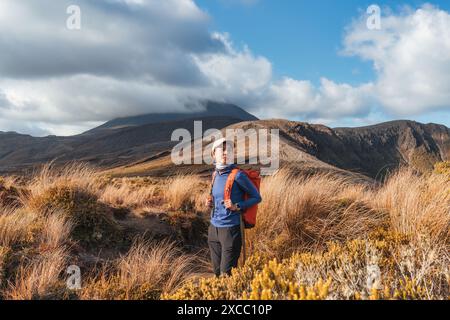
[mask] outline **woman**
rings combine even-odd
[[[211,222],[208,232],[208,240],[214,272],[217,277],[223,274],[231,274],[231,270],[237,266],[241,250],[242,243],[241,226],[240,228],[241,219],[240,215],[248,208],[260,203],[262,199],[256,188],[244,172],[240,172],[236,175],[233,186],[231,190],[231,200],[224,200],[224,191],[227,179],[232,170],[237,167],[233,164],[234,158],[234,147],[233,142],[225,139],[219,139],[213,144],[212,155],[215,161],[215,166],[216,174],[212,188],[212,196],[207,201],[208,206],[212,208],[211,213]],[[248,199],[243,199],[246,194]]]

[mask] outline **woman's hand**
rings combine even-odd
[[[209,208],[212,208],[213,206],[213,201],[211,196],[208,196],[205,201],[205,205]]]
[[[225,208],[226,208],[232,211],[238,211],[238,209],[235,204],[232,203],[231,200],[225,200],[224,203]]]

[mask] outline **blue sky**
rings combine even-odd
[[[273,62],[276,76],[289,76],[297,78],[308,78],[317,83],[320,77],[325,74],[333,80],[355,84],[375,78],[372,63],[353,57],[345,57],[340,53],[344,31],[351,21],[364,13],[369,6],[375,3],[385,10],[397,11],[406,5],[416,9],[427,3],[431,3],[444,10],[450,11],[450,1],[443,0],[430,2],[416,0],[404,1],[393,0],[387,1],[343,0],[321,0],[317,1],[297,0],[255,0],[250,2],[235,0],[196,0],[197,4],[212,16],[211,30],[218,30],[229,33],[238,45],[248,45],[254,53],[263,55]]]
[[[187,111],[186,106],[206,99],[236,104],[261,118],[281,118],[335,126],[362,126],[395,119],[406,119],[450,125],[450,2],[441,0],[426,4],[420,0],[375,2],[381,9],[381,29],[373,30],[367,27],[367,8],[373,1],[339,0],[107,0],[1,0],[0,5],[0,131],[15,131],[37,136],[77,134],[115,118],[149,113]],[[76,5],[80,15],[75,17],[67,8]],[[77,28],[71,28],[69,22],[77,21]]]
[[[443,0],[430,2],[415,0],[404,1],[392,0],[375,1],[347,0],[343,1],[331,0],[308,1],[304,0],[286,0],[282,1],[268,0],[257,0],[248,2],[236,0],[196,0],[197,4],[212,16],[211,30],[218,30],[229,33],[236,45],[248,45],[254,53],[268,58],[272,62],[274,77],[282,77],[286,76],[298,79],[307,79],[318,86],[321,77],[325,76],[337,82],[343,82],[353,85],[375,80],[377,76],[372,61],[365,61],[359,57],[350,57],[342,54],[342,44],[345,31],[352,21],[363,15],[368,7],[373,4],[380,6],[383,14],[387,12],[401,12],[406,5],[414,10],[428,3],[433,5],[440,9],[450,12],[450,1]],[[450,111],[444,111],[422,113],[404,117],[425,122],[436,122],[450,125]],[[382,113],[378,116],[380,121],[400,118],[395,115],[387,115]],[[340,120],[335,125],[352,125],[351,120]]]

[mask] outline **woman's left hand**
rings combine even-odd
[[[225,208],[226,208],[232,211],[238,211],[238,209],[235,204],[232,203],[231,200],[225,200],[224,203]]]

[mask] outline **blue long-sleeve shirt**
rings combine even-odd
[[[231,227],[240,225],[240,212],[235,212],[225,208],[225,206],[222,202],[224,199],[224,193],[226,182],[230,173],[236,166],[231,164],[229,167],[221,171],[217,170],[212,192],[214,207],[212,211],[211,222],[214,227]],[[233,204],[238,204],[242,211],[263,201],[260,194],[252,182],[245,173],[240,171],[236,176],[231,191],[231,200]],[[248,197],[245,201],[244,196],[246,193]]]

